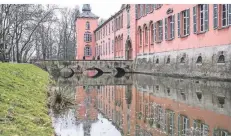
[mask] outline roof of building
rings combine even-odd
[[[99,17],[92,13],[91,10],[90,4],[84,4],[82,8],[82,13],[79,14],[77,18],[91,18],[98,19]]]

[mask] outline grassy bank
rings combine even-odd
[[[0,136],[51,136],[53,131],[51,127],[51,120],[47,113],[48,113],[48,108],[46,107],[47,95],[46,90],[49,83],[49,77],[48,73],[31,64],[14,64],[0,63]]]

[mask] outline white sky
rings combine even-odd
[[[119,11],[122,5],[123,4],[117,3],[94,3],[90,4],[91,6],[92,12],[96,15],[100,17],[100,18],[107,19],[112,15],[113,15],[118,11]],[[75,4],[63,4],[59,6],[64,7],[68,7],[73,8],[77,5]],[[82,13],[82,8],[83,4],[79,4],[80,10]]]

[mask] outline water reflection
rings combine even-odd
[[[192,79],[184,79],[165,77],[160,77],[144,75],[126,75],[122,78],[118,79],[105,75],[98,79],[90,79],[79,75],[70,79],[63,79],[61,77],[58,81],[63,85],[67,82],[71,85],[75,86],[75,98],[76,106],[70,110],[66,110],[54,116],[54,123],[53,123],[57,133],[62,136],[88,136],[118,136],[122,135],[139,136],[229,136],[231,131],[231,83]]]

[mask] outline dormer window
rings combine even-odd
[[[88,22],[86,22],[86,30],[90,30],[90,23]]]

